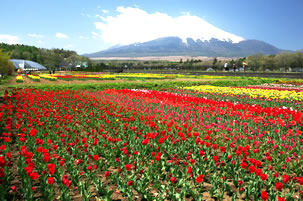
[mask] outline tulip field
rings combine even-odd
[[[254,87],[223,87],[203,85],[176,89],[154,90],[136,89],[69,90],[16,89],[5,93],[0,108],[0,125],[2,134],[0,138],[0,200],[169,200],[303,200],[303,94],[302,90]]]

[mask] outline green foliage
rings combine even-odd
[[[241,79],[237,80],[215,80],[208,83],[210,85],[223,87],[236,86],[244,86],[255,85],[259,85],[267,83],[275,83],[277,79],[275,78],[268,78],[250,77],[241,77]]]
[[[7,84],[8,81],[14,78],[12,77],[14,76],[9,75],[7,76],[6,76],[1,79],[0,80],[0,85],[4,85]],[[0,90],[0,96],[2,96],[1,91],[1,87]]]
[[[83,68],[79,69],[80,71],[93,72],[103,72],[105,66],[106,66],[103,62],[99,63],[94,63],[90,61],[88,61],[88,65],[87,68]]]
[[[289,70],[289,68],[303,67],[303,52],[297,52],[293,53],[289,52],[283,52],[279,54],[275,55],[264,55],[260,54],[248,56],[246,60],[250,69],[254,71],[258,70],[259,71],[265,71],[266,69],[273,70],[280,70],[280,68],[284,68],[285,70]]]
[[[9,61],[10,55],[9,53],[5,52],[1,49],[0,50],[0,72],[1,78],[2,80],[5,75],[11,75],[13,71],[13,64]]]

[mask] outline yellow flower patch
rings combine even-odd
[[[213,86],[205,85],[201,85],[203,86],[199,86],[185,87],[185,89],[195,90],[196,91],[208,93],[215,93],[231,95],[246,95],[253,98],[258,98],[258,97],[270,99],[282,99],[291,100],[302,101],[303,99],[303,92],[299,92],[288,90],[276,90],[248,88],[242,88],[222,87]]]

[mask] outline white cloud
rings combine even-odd
[[[61,33],[56,33],[56,37],[59,38],[65,39],[69,37],[65,34]]]
[[[0,34],[0,42],[1,42],[9,44],[16,44],[20,43],[17,41],[19,41],[19,37],[17,36],[5,34]]]
[[[30,33],[26,35],[30,36],[28,37],[39,38],[44,38],[44,35],[34,34]]]
[[[124,7],[118,7],[117,9],[118,15],[114,16],[108,16],[100,18],[102,20],[95,23],[96,29],[100,31],[101,38],[106,42],[114,45],[119,44],[124,45],[139,42],[144,42],[162,37],[173,36],[179,36],[185,43],[187,38],[191,38],[195,40],[199,39],[202,40],[210,40],[211,38],[215,38],[222,40],[237,42],[243,40],[243,38],[219,29],[205,21],[203,18],[196,16],[192,16],[189,12],[183,13],[177,17],[172,17],[165,13],[156,12],[154,13],[148,13],[140,8]]]

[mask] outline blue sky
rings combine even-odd
[[[81,54],[99,51],[118,44],[129,43],[137,39],[144,40],[154,36],[158,36],[169,31],[162,22],[180,22],[180,16],[190,16],[184,19],[196,19],[204,21],[224,31],[246,39],[255,39],[267,42],[279,48],[291,50],[303,49],[303,28],[302,24],[303,16],[303,0],[297,0],[183,0],[154,0],[150,1],[142,0],[77,0],[54,0],[50,1],[32,0],[1,0],[0,25],[0,42],[18,43],[47,48],[61,48],[74,50]],[[200,27],[196,24],[184,22],[180,26],[192,31],[191,26]],[[149,26],[155,28],[160,27],[156,30],[147,30],[146,20],[154,24]],[[142,22],[139,26],[135,26],[140,18]],[[173,27],[177,30],[177,24]]]

